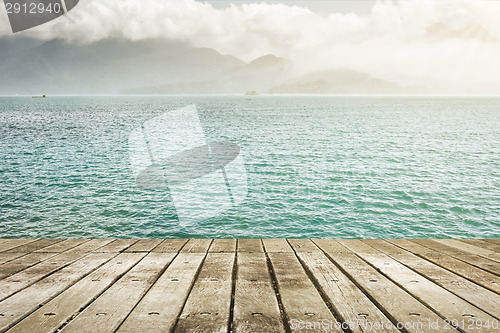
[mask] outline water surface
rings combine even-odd
[[[406,97],[375,97],[195,96],[157,97],[51,97],[44,99],[20,97],[0,97],[0,237],[39,238],[70,237],[105,238],[236,237],[259,238],[305,237],[310,238],[373,238],[500,237],[500,98]],[[131,174],[128,150],[128,137],[133,129],[155,116],[191,104],[196,105],[208,141],[232,141],[241,147],[248,176],[248,195],[243,203],[213,218],[193,226],[180,226],[168,191],[140,189]]]

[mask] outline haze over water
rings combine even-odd
[[[145,97],[52,97],[45,99],[0,97],[0,236],[21,238],[89,237],[218,237],[278,238],[285,237],[326,238],[362,237],[367,238],[419,238],[460,237],[499,238],[500,232],[500,98],[416,97],[268,96],[203,96]],[[240,204],[214,218],[189,227],[180,227],[168,190],[144,190],[136,186],[130,167],[127,138],[132,130],[154,116],[192,104],[196,105],[208,141],[229,141],[239,144],[244,157],[248,178],[248,197]]]

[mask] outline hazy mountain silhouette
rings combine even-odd
[[[0,55],[2,58],[10,54],[15,53],[41,45],[44,42],[33,39],[19,37],[21,38],[0,38]]]
[[[0,94],[114,94],[126,89],[154,84],[174,83],[194,80],[192,79],[205,80],[211,78],[234,67],[246,64],[233,56],[224,56],[212,49],[204,48],[194,48],[184,43],[161,40],[128,41],[120,40],[108,40],[85,46],[64,43],[60,40],[51,40],[40,45],[10,53],[3,57],[0,67]]]
[[[320,71],[296,78],[284,84],[275,87],[270,90],[271,93],[279,93],[292,94],[296,93],[315,94],[348,94],[352,93],[359,94],[378,94],[401,93],[417,92],[419,88],[411,87],[403,87],[395,83],[373,77],[367,74],[345,69],[334,69],[332,70]]]
[[[229,55],[223,55],[212,49],[206,48],[195,48],[186,43],[163,40],[152,40],[132,41],[117,39],[110,39],[87,45],[68,44],[61,40],[51,40],[46,42],[24,39],[0,39],[2,61],[0,65],[0,94],[26,94],[30,95],[47,94],[193,94],[201,93],[240,94],[251,91],[262,93],[394,93],[405,92],[398,84],[375,78],[365,73],[360,73],[346,69],[328,70],[294,78],[294,64],[289,60],[271,55],[266,55],[247,63]]]
[[[228,69],[227,71],[218,73],[219,75],[207,79],[197,76],[193,76],[190,81],[186,80],[181,82],[170,83],[159,85],[155,85],[126,90],[124,93],[133,94],[178,94],[201,93],[206,94],[217,93],[221,94],[226,93],[242,93],[251,90],[256,90],[260,92],[266,92],[276,84],[282,82],[289,75],[291,67],[291,61],[271,55],[267,55],[262,57],[258,58],[247,64],[243,63]]]

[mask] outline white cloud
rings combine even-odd
[[[247,61],[265,54],[272,53],[296,61],[304,71],[330,67],[345,67],[367,72],[371,74],[409,84],[449,81],[448,86],[458,91],[476,90],[486,92],[497,92],[500,87],[500,42],[482,42],[478,39],[446,38],[431,41],[426,35],[426,28],[439,21],[458,31],[472,24],[481,24],[495,39],[500,40],[500,2],[471,0],[455,1],[413,0],[405,1],[378,1],[369,15],[349,13],[317,13],[305,7],[261,3],[245,4],[216,9],[209,4],[190,0],[81,0],[78,6],[65,17],[40,27],[26,31],[20,35],[42,38],[62,38],[72,42],[88,43],[111,37],[122,37],[132,39],[156,38],[161,37],[189,41],[195,46],[216,48],[221,53],[233,54]],[[5,15],[0,17],[0,35],[11,35]]]

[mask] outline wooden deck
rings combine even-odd
[[[500,240],[328,240],[286,239],[260,240],[240,239],[106,240],[0,239],[0,331],[19,332],[340,332],[500,332]]]

